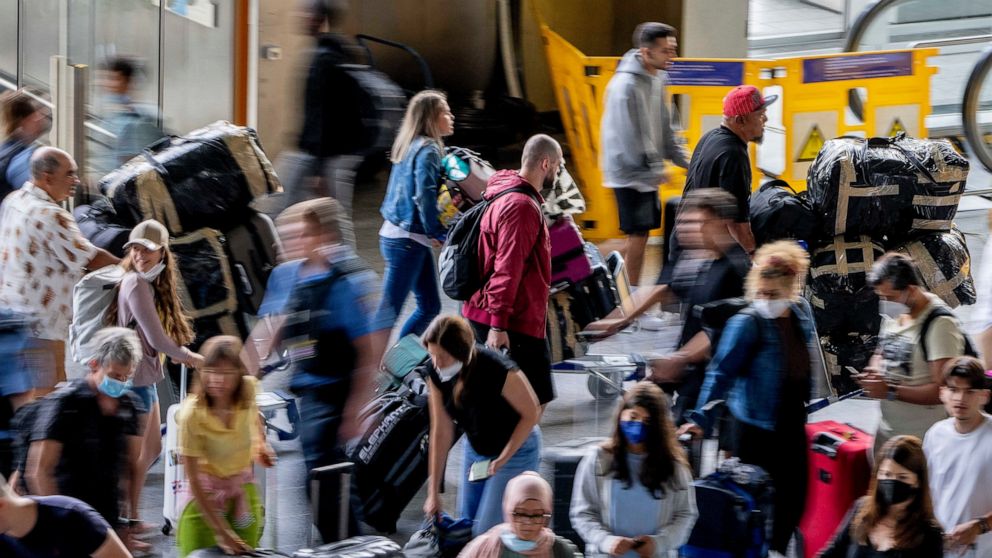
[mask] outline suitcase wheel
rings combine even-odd
[[[166,519],[165,518],[165,522],[161,530],[161,531],[165,536],[169,536],[173,528],[173,527],[170,520]]]
[[[620,395],[623,378],[621,372],[604,372],[603,375],[610,379],[605,381],[595,374],[589,374],[587,381],[587,387],[591,395],[597,399],[602,400],[610,400]]]

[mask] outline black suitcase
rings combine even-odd
[[[103,249],[120,258],[124,257],[124,246],[128,240],[130,232],[130,228],[122,226],[116,222],[116,213],[107,198],[99,198],[89,205],[79,205],[72,211],[82,235],[96,246]]]
[[[277,264],[278,250],[278,241],[274,224],[268,216],[255,212],[242,224],[225,233],[225,251],[229,260],[240,310],[246,314],[256,315],[264,297],[265,290],[270,273]]]
[[[593,321],[604,318],[619,305],[619,298],[613,277],[604,263],[593,265],[593,271],[591,276],[566,289],[572,300],[571,306],[572,318],[579,327],[584,327]]]
[[[333,543],[319,546],[311,549],[302,549],[295,551],[292,558],[385,558],[402,557],[402,552],[400,546],[386,537],[376,536],[360,536]]]
[[[430,421],[426,398],[402,391],[384,393],[366,407],[363,423],[368,425],[363,436],[349,451],[351,460],[355,463],[355,475],[358,495],[362,503],[362,520],[380,532],[389,533],[396,532],[396,523],[402,512],[428,479],[428,441]]]
[[[699,558],[711,556],[721,556],[729,558],[754,558],[767,555],[770,520],[772,516],[772,484],[766,472],[762,468],[728,461],[721,466],[720,470],[693,483],[699,516],[690,535],[689,541],[679,551],[679,555],[686,558]]]
[[[559,536],[565,537],[574,543],[584,553],[585,542],[573,528],[569,516],[575,476],[579,462],[592,451],[592,447],[602,443],[606,439],[602,437],[582,437],[559,444],[545,449],[542,459],[542,472],[544,477],[552,486],[554,497],[551,529]]]

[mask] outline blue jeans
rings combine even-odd
[[[542,434],[539,426],[535,426],[528,437],[508,462],[491,477],[483,481],[469,482],[468,475],[472,464],[482,459],[493,459],[497,456],[484,456],[477,453],[466,438],[465,442],[462,469],[457,504],[459,517],[474,519],[473,537],[479,536],[495,526],[504,522],[502,504],[505,487],[511,479],[526,471],[538,471],[542,444]]]
[[[433,253],[430,249],[410,239],[397,239],[380,237],[380,249],[386,263],[383,285],[383,295],[378,311],[378,319],[391,316],[394,324],[401,311],[408,294],[413,291],[417,306],[414,312],[402,327],[399,336],[402,337],[410,333],[420,335],[434,318],[440,313],[441,306],[438,282]]]

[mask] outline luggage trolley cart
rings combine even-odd
[[[647,362],[641,355],[634,353],[628,355],[587,355],[552,364],[552,372],[557,373],[588,374],[587,386],[591,394],[598,399],[611,399],[623,393],[623,381],[641,380],[645,377]]]

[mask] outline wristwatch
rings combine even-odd
[[[980,529],[981,534],[987,534],[991,529],[988,520],[984,515],[975,519],[977,522]]]
[[[887,393],[886,398],[889,401],[897,401],[897,388],[895,385],[889,384]]]

